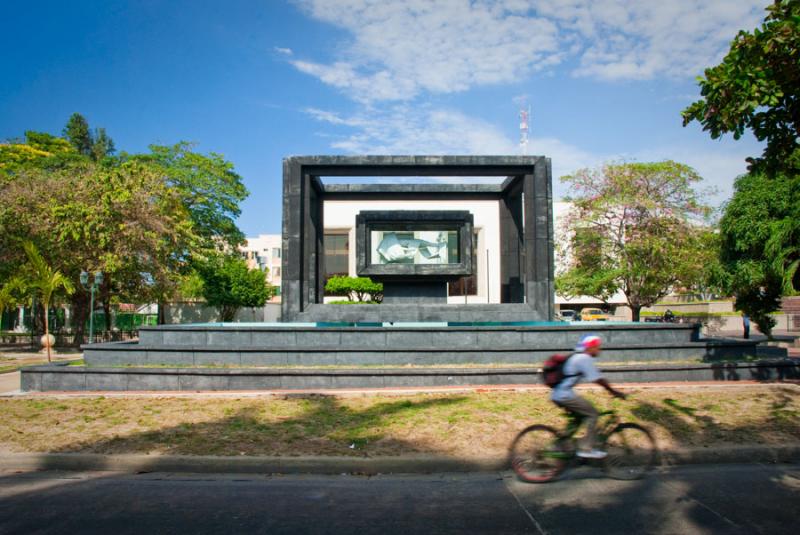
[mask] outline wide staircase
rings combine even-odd
[[[698,325],[637,323],[487,322],[395,322],[389,323],[200,324],[142,327],[138,341],[84,345],[85,366],[40,366],[23,369],[22,388],[27,391],[50,391],[73,390],[93,391],[302,390],[453,387],[468,385],[528,385],[540,382],[540,363],[555,352],[569,353],[583,334],[599,334],[606,342],[598,363],[612,382],[800,379],[800,367],[795,364],[754,362],[751,357],[758,355],[757,342],[700,338]]]

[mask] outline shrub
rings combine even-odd
[[[383,295],[383,284],[373,281],[369,278],[363,277],[333,276],[326,281],[325,290],[326,294],[331,295],[348,297],[350,301],[364,303],[368,301],[375,302],[381,302]]]

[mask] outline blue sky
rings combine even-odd
[[[712,140],[696,124],[683,128],[679,112],[700,95],[695,80],[705,67],[719,63],[738,29],[752,29],[762,21],[768,0],[576,0],[440,1],[312,0],[210,1],[198,0],[80,1],[69,2],[6,2],[0,27],[0,140],[22,136],[27,129],[59,133],[72,112],[84,113],[92,127],[105,127],[121,151],[141,152],[151,143],[197,142],[199,151],[220,153],[233,162],[251,192],[238,223],[247,235],[280,232],[281,158],[292,154],[519,154],[519,106],[531,105],[532,115],[528,153],[552,157],[557,194],[565,192],[556,177],[607,161],[649,161],[672,159],[692,165],[718,193],[709,199],[717,205],[730,196],[734,178],[745,170],[744,158],[762,152],[754,138]]]

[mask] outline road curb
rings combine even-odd
[[[51,470],[80,471],[103,471],[133,473],[157,472],[201,473],[284,474],[348,474],[474,472],[498,471],[508,469],[506,458],[491,457],[466,459],[429,455],[389,457],[244,457],[149,455],[123,454],[112,455],[67,453],[2,453],[0,457],[0,470],[10,471]],[[800,460],[800,444],[795,445],[767,446],[760,445],[713,447],[670,450],[660,452],[660,463],[665,466],[700,464],[723,464],[760,462],[773,463],[786,463]]]

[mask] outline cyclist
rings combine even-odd
[[[587,428],[585,436],[579,440],[577,456],[584,458],[601,459],[607,456],[606,452],[595,448],[596,425],[598,418],[598,412],[592,403],[574,392],[573,387],[582,381],[593,382],[602,386],[614,397],[625,399],[626,395],[622,392],[613,388],[598,370],[593,361],[601,352],[602,340],[598,335],[585,335],[575,347],[575,353],[563,364],[563,371],[564,379],[552,390],[551,399],[556,405],[581,416],[586,420]]]

